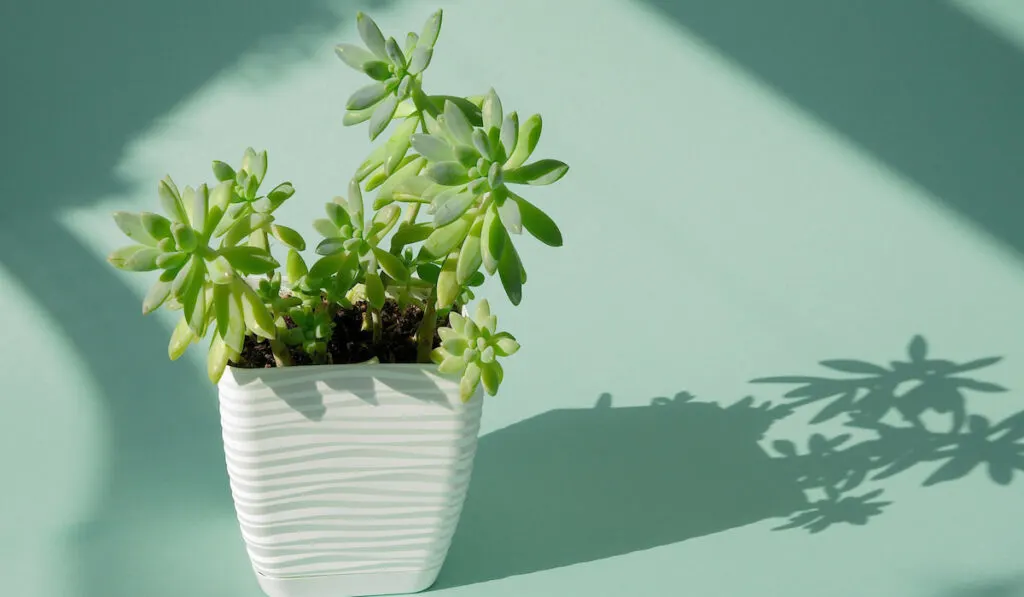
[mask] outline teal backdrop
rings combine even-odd
[[[475,477],[451,554],[433,594],[455,597],[779,596],[1020,597],[1024,591],[1024,278],[1024,5],[1018,0],[756,0],[274,1],[53,0],[0,6],[0,338],[0,594],[21,597],[258,597],[259,593],[237,528],[221,452],[215,389],[207,382],[202,349],[170,363],[165,352],[173,320],[168,314],[140,315],[149,276],[121,274],[106,264],[104,255],[124,242],[109,213],[156,207],[155,182],[168,173],[183,184],[209,181],[211,159],[237,162],[246,146],[269,150],[271,180],[292,180],[298,191],[279,217],[312,238],[311,221],[346,182],[368,149],[365,128],[342,127],[343,101],[363,80],[333,56],[332,45],[356,39],[354,13],[366,9],[389,35],[418,29],[432,9],[445,8],[444,26],[427,82],[429,90],[469,95],[495,87],[509,110],[543,114],[546,128],[538,152],[571,164],[566,179],[529,195],[561,225],[566,246],[555,250],[525,239],[519,244],[529,276],[522,305],[512,309],[496,282],[485,286],[502,326],[516,334],[524,349],[509,361],[501,394],[487,401]]]

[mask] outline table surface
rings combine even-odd
[[[566,246],[555,250],[524,238],[519,245],[530,276],[522,305],[512,309],[495,282],[485,286],[501,324],[522,340],[499,396],[488,399],[472,487],[452,550],[434,593],[447,596],[792,596],[1007,597],[1024,595],[1024,304],[1024,10],[1014,1],[886,3],[627,0],[445,2],[445,24],[427,80],[430,90],[472,95],[496,87],[508,109],[545,116],[539,155],[561,158],[573,168],[564,180],[526,195],[560,222]],[[115,272],[102,259],[123,241],[108,216],[113,209],[155,209],[155,182],[165,174],[192,184],[210,180],[209,160],[237,161],[246,145],[270,150],[270,180],[292,180],[298,191],[279,217],[312,238],[311,222],[367,152],[366,130],[341,127],[342,102],[363,81],[333,57],[332,44],[356,39],[351,5],[259,1],[160,9],[129,3],[106,12],[35,4],[16,19],[0,19],[11,80],[22,83],[4,114],[4,214],[0,219],[0,371],[4,383],[0,415],[0,594],[28,597],[239,597],[259,595],[234,518],[221,452],[215,390],[207,383],[201,349],[172,364],[165,356],[172,318],[139,313],[149,277]],[[417,30],[435,3],[377,2],[369,9],[386,32]]]

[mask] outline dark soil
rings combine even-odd
[[[339,364],[349,364],[363,362],[375,357],[382,363],[415,363],[417,354],[415,335],[423,316],[422,309],[412,305],[400,310],[396,301],[389,299],[381,311],[382,331],[381,343],[374,345],[372,341],[372,331],[362,331],[363,319],[367,306],[365,302],[359,302],[349,309],[338,308],[334,316],[334,332],[327,346],[329,357],[328,363]],[[247,335],[239,361],[231,365],[241,368],[271,368],[276,366],[268,340]],[[314,364],[300,346],[291,347],[292,366]],[[448,326],[448,320],[447,316],[438,319],[437,327]],[[433,347],[440,346],[440,339],[435,330]],[[290,328],[295,326],[290,320],[286,320]]]

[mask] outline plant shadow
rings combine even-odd
[[[909,344],[907,361],[893,361],[888,367],[850,359],[823,360],[822,365],[855,377],[788,376],[759,379],[754,382],[797,384],[779,403],[756,403],[752,396],[726,407],[681,392],[672,399],[655,398],[650,406],[612,408],[610,395],[603,394],[594,408],[552,410],[482,437],[462,518],[436,589],[466,585],[606,558],[674,543],[770,519],[781,519],[775,530],[802,529],[815,534],[837,524],[863,525],[884,511],[880,481],[918,465],[933,466],[925,486],[961,478],[982,465],[996,484],[1009,485],[1015,471],[1024,471],[1024,411],[996,423],[967,409],[968,394],[1003,392],[1000,386],[963,375],[998,363],[997,356],[959,364],[929,357],[925,339],[917,335]],[[766,434],[776,422],[821,405],[808,427],[807,451],[788,438],[774,440],[772,454],[762,446]],[[814,431],[814,425],[842,416],[852,432],[829,437]],[[951,423],[933,431],[925,414],[945,414]]]

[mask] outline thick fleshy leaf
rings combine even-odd
[[[416,152],[423,156],[431,162],[435,163],[446,162],[455,160],[455,155],[450,145],[443,139],[432,134],[413,134],[411,138],[411,143]]]
[[[408,280],[409,276],[409,271],[401,260],[397,257],[386,251],[377,247],[373,247],[373,253],[381,267],[385,272],[394,279],[400,282]]]
[[[222,182],[229,181],[234,181],[236,177],[236,172],[230,165],[222,161],[217,160],[213,160],[212,167],[213,172],[218,181]]]
[[[426,240],[433,233],[434,228],[430,223],[424,222],[411,225],[403,221],[391,239],[391,252],[394,253],[399,249],[408,245]]]
[[[267,196],[272,205],[272,209],[276,209],[282,205],[285,201],[294,195],[295,191],[293,185],[289,182],[282,182],[269,192]]]
[[[390,123],[395,112],[399,100],[396,96],[390,95],[382,102],[377,107],[374,111],[369,126],[369,134],[370,140],[375,140],[387,127]]]
[[[518,306],[522,299],[522,273],[521,266],[518,254],[511,242],[507,242],[502,251],[501,257],[499,261],[498,272],[503,287],[509,299],[512,304]]]
[[[495,90],[491,88],[483,100],[482,111],[483,129],[488,130],[494,127],[501,127],[503,120],[503,113],[501,101]]]
[[[480,155],[488,160],[494,160],[495,158],[487,134],[481,129],[474,129],[472,133],[472,140],[474,148],[478,151]]]
[[[511,169],[517,168],[526,162],[532,154],[538,144],[542,130],[542,118],[538,113],[530,117],[520,125],[517,141],[515,147],[505,165],[506,168]]]
[[[209,208],[204,229],[200,231],[202,233],[205,243],[215,233],[225,215],[229,210],[233,193],[233,182],[228,181],[219,183],[210,193]]]
[[[234,276],[234,270],[226,258],[222,255],[219,255],[208,263],[207,268],[211,281],[216,285],[222,285],[229,284],[232,280]]]
[[[383,308],[386,300],[386,296],[383,283],[379,275],[373,271],[366,274],[365,281],[366,300],[370,307],[376,310]]]
[[[563,237],[556,223],[544,212],[523,198],[513,193],[509,193],[510,198],[518,205],[521,221],[524,228],[539,241],[549,246],[560,247],[563,243]]]
[[[269,252],[250,246],[237,246],[233,247],[226,247],[220,250],[220,254],[230,263],[233,268],[246,275],[257,275],[269,273],[280,265]]]
[[[438,206],[434,214],[434,224],[438,227],[442,227],[462,217],[474,203],[477,197],[468,191],[463,189],[449,197],[442,203],[439,196],[437,201]]]
[[[339,271],[348,263],[352,256],[344,252],[337,253],[323,257],[315,262],[310,268],[309,273],[309,277],[318,280],[327,278]]]
[[[234,285],[235,291],[239,296],[241,301],[244,321],[247,328],[255,334],[268,339],[274,339],[276,335],[276,326],[271,313],[252,287],[240,279],[236,279]]]
[[[291,248],[301,251],[305,250],[306,244],[300,233],[291,228],[281,225],[275,224],[271,226],[271,232],[279,241]]]
[[[142,245],[130,245],[112,251],[107,257],[107,261],[116,268],[129,271],[150,271],[157,268],[157,260],[162,253],[159,249]],[[140,265],[146,265],[152,262],[152,267],[145,269],[134,269]]]
[[[346,64],[355,70],[359,71],[363,71],[363,65],[368,62],[377,60],[374,54],[361,47],[351,44],[343,44],[336,45],[334,49],[337,56]]]
[[[454,375],[461,374],[465,371],[466,363],[464,359],[456,355],[449,355],[444,358],[439,365],[438,369],[439,373],[446,375]]]
[[[502,123],[500,135],[500,140],[506,155],[510,157],[516,149],[519,131],[519,121],[517,112],[510,112],[504,119]]]
[[[472,398],[479,384],[481,376],[481,368],[475,363],[469,363],[460,382],[460,397],[463,402],[466,402]]]
[[[519,350],[520,346],[519,344],[513,336],[507,332],[502,332],[495,335],[493,345],[498,356],[507,357],[513,355]]]
[[[171,232],[172,222],[167,218],[161,215],[149,212],[143,212],[140,215],[142,225],[150,237],[158,240],[171,237]]]
[[[395,171],[405,156],[411,144],[411,137],[419,124],[419,118],[409,118],[402,122],[388,141],[386,145],[386,153],[384,165],[385,174],[389,176]]]
[[[433,263],[425,263],[417,265],[416,270],[417,276],[422,280],[435,285],[440,275],[440,267]]]
[[[312,225],[315,231],[319,233],[321,236],[329,238],[330,237],[338,236],[339,232],[339,227],[334,224],[330,219],[320,218],[314,220]],[[343,211],[339,206],[339,210]]]
[[[375,55],[383,60],[388,60],[388,56],[386,50],[386,42],[380,29],[373,19],[361,11],[356,14],[357,28],[360,36],[367,48]]]
[[[419,174],[426,163],[425,158],[412,155],[408,155],[403,161],[395,172],[381,186],[377,196],[380,198],[393,198],[393,193],[404,184],[406,180]]]
[[[343,126],[353,126],[369,120],[372,116],[375,110],[375,104],[368,108],[360,110],[348,110],[344,115],[342,121]]]
[[[470,229],[472,222],[467,218],[461,218],[444,226],[436,228],[430,235],[424,243],[422,248],[427,255],[435,259],[443,257],[449,253],[465,239]]]
[[[454,103],[454,102],[450,101],[445,101],[444,108],[444,119],[447,131],[452,135],[455,140],[464,145],[472,146],[472,132],[473,128],[463,111]]]
[[[523,228],[521,214],[517,201],[505,199],[498,207],[498,213],[502,223],[508,231],[514,234],[520,234]]]
[[[498,216],[497,208],[492,204],[484,216],[481,234],[481,249],[483,264],[487,272],[493,275],[497,270],[508,235]]]
[[[157,246],[159,239],[154,238],[146,229],[142,222],[142,218],[141,214],[127,212],[125,211],[115,211],[113,214],[113,219],[120,230],[129,238],[141,244],[153,247]]]
[[[520,167],[503,171],[505,182],[517,184],[546,185],[559,181],[568,171],[569,166],[559,160],[549,159],[543,159]]]
[[[376,105],[390,93],[386,83],[382,82],[376,82],[359,89],[352,94],[346,103],[347,110],[354,111],[366,110]]]
[[[225,370],[229,360],[229,350],[221,337],[215,334],[212,339],[208,354],[207,363],[207,371],[209,380],[216,385],[221,378]]]
[[[425,71],[431,62],[433,50],[427,47],[417,47],[413,52],[409,65],[408,72],[413,75],[416,75]]]
[[[303,277],[308,273],[308,269],[304,260],[299,252],[294,249],[290,249],[286,259],[286,272],[287,278],[290,283],[294,283]]]
[[[414,50],[417,46],[417,43],[419,39],[419,34],[412,32],[407,33],[405,44],[404,47],[404,51],[406,55],[410,55]]]
[[[182,316],[179,320],[172,333],[168,347],[168,355],[170,360],[174,361],[181,357],[189,346],[196,340],[196,336],[190,328],[186,319]]]
[[[162,306],[170,295],[171,289],[171,282],[158,280],[150,288],[143,301],[142,311],[145,316]]]
[[[366,237],[369,242],[375,244],[393,228],[397,223],[401,215],[401,208],[396,205],[390,205],[379,210],[374,216],[371,222],[371,228]]]
[[[197,249],[199,241],[196,231],[186,224],[174,223],[172,227],[172,236],[176,244],[182,251],[190,253]]]
[[[164,211],[172,220],[183,223],[188,223],[186,211],[176,190],[171,187],[165,179],[158,182],[158,194]]]
[[[395,38],[389,37],[385,43],[385,51],[391,63],[395,65],[396,69],[400,72],[405,70],[407,66],[406,58]]]
[[[470,277],[479,270],[482,264],[481,239],[482,220],[478,219],[474,224],[459,253],[459,258],[457,263],[456,274],[457,281],[461,284],[466,284]]]
[[[426,173],[432,180],[439,184],[449,186],[459,185],[468,182],[467,169],[460,163],[453,161],[447,161],[432,164],[427,167]]]
[[[373,79],[379,81],[384,81],[390,78],[392,75],[389,64],[384,61],[373,59],[362,64],[362,71]]]
[[[205,288],[206,268],[205,263],[199,256],[194,256],[192,260],[192,274],[189,281],[189,286],[184,290],[180,299],[184,309],[184,313],[189,325],[195,334],[200,337],[204,335],[207,322],[206,312],[207,302]]]
[[[253,233],[253,231],[264,228],[272,223],[274,219],[272,215],[264,214],[252,213],[247,216],[241,217],[228,229],[223,238],[224,245],[228,246],[232,246],[237,244]]]
[[[503,379],[503,366],[499,363],[495,361],[493,362],[485,363],[481,365],[481,380],[484,388],[488,395],[495,396]]]
[[[437,308],[446,308],[451,306],[459,295],[460,285],[457,280],[456,273],[458,254],[453,252],[449,254],[440,272],[437,284]]]
[[[439,35],[442,23],[443,11],[439,9],[426,20],[416,45],[422,47],[433,48]]]

